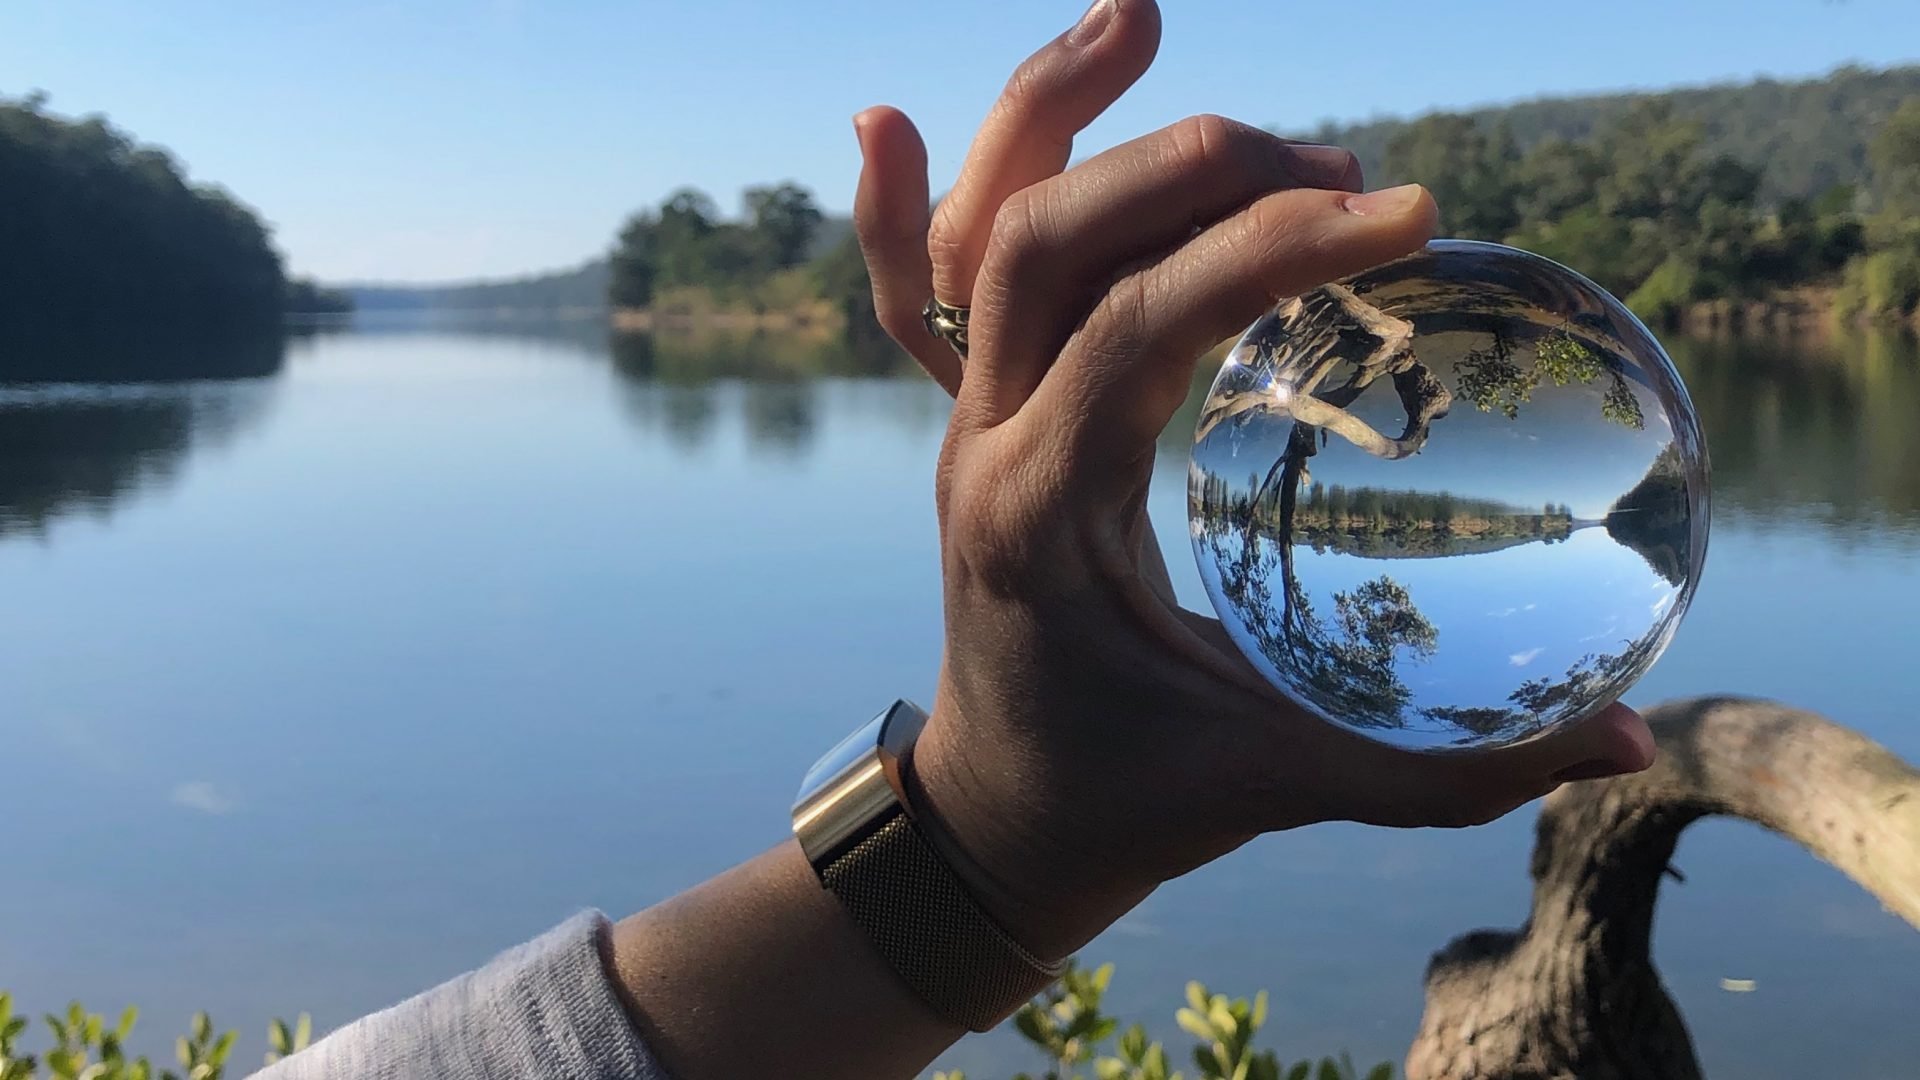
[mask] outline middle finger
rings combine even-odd
[[[935,296],[949,304],[969,305],[993,218],[1003,202],[1015,193],[1060,172],[1070,159],[1073,139],[1146,71],[1158,49],[1161,22],[1155,0],[1096,0],[1077,25],[1033,54],[1015,71],[975,137],[960,174],[935,213],[929,237]]]

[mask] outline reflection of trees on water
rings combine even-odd
[[[1713,457],[1713,496],[1719,507],[1731,509],[1751,526],[1817,526],[1842,545],[1859,541],[1920,540],[1920,425],[1913,423],[1913,403],[1920,400],[1920,342],[1901,332],[1841,334],[1829,340],[1678,339],[1669,343],[1703,421]]]
[[[101,516],[131,495],[172,481],[193,450],[221,444],[263,416],[275,390],[272,382],[250,380],[185,387],[84,387],[0,388],[0,538],[16,532],[41,533],[53,522],[83,510]]]
[[[709,383],[717,380],[838,376],[880,376],[904,374],[917,370],[909,356],[890,342],[876,343],[863,336],[810,333],[615,332],[608,339],[617,370],[628,379],[689,384]]]
[[[756,443],[785,452],[798,452],[810,446],[818,430],[818,403],[815,383],[810,379],[755,380],[745,385],[744,413],[750,438]]]
[[[809,448],[819,428],[818,378],[834,376],[888,376],[917,370],[908,357],[889,342],[885,348],[863,337],[810,334],[615,333],[607,339],[616,372],[621,378],[629,414],[644,427],[662,426],[683,448],[704,444],[719,418],[718,396],[724,383],[739,384],[748,435],[754,444],[786,456]]]
[[[1201,516],[1214,517],[1233,507],[1237,497],[1248,504],[1234,513],[1263,533],[1277,535],[1283,532],[1319,551],[1333,551],[1379,558],[1422,557],[1499,550],[1520,543],[1565,541],[1578,527],[1567,504],[1549,503],[1534,509],[1518,507],[1504,501],[1445,491],[1436,492],[1328,485],[1315,481],[1295,503],[1291,523],[1281,520],[1278,488],[1265,489],[1259,502],[1233,495],[1224,477],[1203,472],[1189,497]],[[1258,487],[1258,475],[1249,478],[1249,489]]]
[[[1670,443],[1658,456],[1642,480],[1613,504],[1604,520],[1609,536],[1642,556],[1656,573],[1675,586],[1681,585],[1689,574],[1691,559],[1690,509],[1684,469],[1677,445]]]
[[[1378,727],[1401,727],[1411,694],[1396,670],[1403,650],[1419,660],[1431,656],[1438,642],[1438,631],[1418,610],[1404,586],[1385,575],[1333,596],[1332,618],[1322,620],[1292,571],[1290,549],[1249,541],[1244,531],[1226,525],[1204,534],[1220,573],[1220,587],[1263,655],[1318,707],[1350,724]],[[1277,606],[1270,590],[1275,579],[1283,584],[1283,596]]]
[[[137,491],[170,481],[193,449],[222,442],[265,412],[285,361],[286,341],[278,329],[198,331],[175,327],[101,325],[24,335],[0,325],[0,534],[43,531],[49,523],[82,509],[102,514]]]
[[[1427,719],[1459,728],[1477,739],[1513,740],[1594,703],[1614,701],[1629,688],[1634,677],[1655,649],[1660,635],[1652,631],[1640,641],[1629,643],[1617,654],[1586,654],[1559,677],[1544,677],[1527,681],[1507,696],[1513,707],[1429,707],[1419,711]]]
[[[276,375],[284,366],[286,342],[280,329],[219,328],[203,331],[174,327],[158,328],[137,324],[117,324],[37,330],[29,334],[0,321],[0,382],[71,382],[126,383],[255,378]]]

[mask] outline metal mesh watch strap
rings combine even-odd
[[[835,894],[897,972],[940,1014],[975,1031],[989,1030],[1061,975],[1065,963],[1046,963],[1034,957],[1009,936],[981,909],[904,811],[895,813],[880,827],[819,870],[823,885]]]

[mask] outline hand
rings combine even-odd
[[[865,160],[855,214],[882,324],[956,399],[935,479],[943,558],[946,649],[933,714],[913,762],[917,795],[937,837],[987,905],[1031,950],[1056,957],[1076,948],[1157,886],[1267,831],[1336,819],[1395,826],[1464,826],[1489,821],[1569,780],[1642,769],[1652,762],[1652,738],[1638,715],[1619,705],[1554,735],[1484,754],[1431,756],[1392,749],[1318,720],[1289,703],[1246,662],[1215,621],[1177,608],[1143,510],[1158,435],[1184,400],[1197,358],[1249,324],[1275,301],[1416,250],[1433,234],[1437,209],[1415,186],[1362,195],[1355,159],[1335,148],[1295,144],[1215,116],[1191,118],[1067,168],[1073,138],[1146,70],[1159,43],[1159,14],[1152,0],[1100,0],[1080,24],[1023,63],[988,116],[948,197],[929,216],[925,148],[900,112],[876,107],[855,118]],[[966,363],[925,332],[918,313],[929,295],[972,308]]]

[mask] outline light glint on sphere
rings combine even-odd
[[[1188,478],[1190,529],[1203,580],[1226,630],[1252,664],[1292,699],[1324,719],[1410,749],[1483,748],[1526,739],[1589,714],[1630,688],[1664,650],[1695,591],[1708,541],[1707,457],[1697,418],[1672,363],[1648,331],[1609,293],[1553,262],[1500,245],[1441,240],[1413,255],[1283,303],[1254,325],[1229,354],[1202,407]]]

